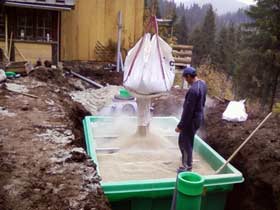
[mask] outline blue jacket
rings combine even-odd
[[[183,111],[180,122],[179,123],[177,127],[183,131],[186,131],[190,129],[198,129],[199,125],[200,125],[204,118],[204,109],[206,98],[207,91],[207,87],[204,81],[200,80],[194,82],[191,87],[187,93],[185,97],[185,101],[183,107]]]

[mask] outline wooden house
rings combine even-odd
[[[97,60],[96,51],[97,44],[104,46],[111,44],[116,45],[117,41],[118,25],[118,12],[121,11],[123,19],[122,36],[122,47],[126,49],[130,48],[140,37],[143,31],[144,0],[1,0],[0,15],[0,46],[4,55],[12,60],[17,61],[27,60],[35,63],[38,59],[45,60],[50,60],[56,63],[57,61],[82,60]]]

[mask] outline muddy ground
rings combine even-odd
[[[280,170],[280,131],[279,127],[280,121],[280,115],[273,114],[271,118],[267,121],[246,146],[232,162],[243,174],[245,178],[245,183],[236,186],[230,196],[230,198],[227,204],[227,210],[233,210],[237,209],[246,210],[280,210],[280,178],[279,174]],[[266,114],[260,110],[251,110],[249,106],[248,109],[249,119],[243,123],[231,123],[221,120],[221,113],[226,109],[226,104],[219,103],[214,109],[208,110],[206,124],[207,135],[206,139],[208,143],[218,151],[223,157],[228,158],[231,154],[248,136],[265,117]]]
[[[88,158],[83,149],[83,134],[81,121],[88,113],[78,104],[73,102],[68,93],[76,88],[68,84],[66,79],[60,73],[45,69],[32,73],[30,76],[21,78],[8,82],[17,85],[22,85],[29,90],[28,93],[38,96],[38,99],[25,96],[8,91],[1,87],[0,92],[0,184],[0,209],[3,210],[70,210],[110,209],[109,204],[102,191],[99,184],[100,178],[96,175],[95,164]]]
[[[86,210],[95,209],[100,210],[111,209],[99,185],[100,177],[97,176],[94,163],[86,156],[83,150],[84,146],[82,124],[83,117],[90,114],[81,105],[76,103],[70,98],[69,93],[75,90],[82,90],[91,86],[70,76],[64,77],[61,71],[42,69],[33,73],[29,76],[9,82],[25,86],[29,91],[28,93],[36,95],[38,99],[28,97],[0,88],[0,210],[74,210],[82,209]],[[246,180],[244,184],[236,185],[228,200],[226,210],[280,210],[280,148],[279,129],[280,115],[273,115],[242,152],[234,159],[233,163],[243,174]],[[221,116],[227,105],[216,101],[212,102],[207,105],[205,126],[202,133],[204,139],[222,155],[227,158],[250,133],[264,117],[265,113],[248,107],[249,119],[243,123],[231,123],[221,120]],[[173,89],[170,95],[161,97],[153,100],[154,116],[165,115],[180,116],[186,90]],[[102,74],[100,66],[90,73],[92,66],[87,63],[82,64],[69,64],[67,68],[73,70],[98,81],[102,84],[121,84],[122,78],[121,74],[107,72]]]
[[[226,210],[280,210],[280,131],[279,127],[280,123],[280,115],[274,114],[272,116],[255,135],[248,144],[237,156],[231,163],[242,172],[245,178],[245,183],[240,184],[235,186],[233,192],[229,194]],[[249,117],[247,121],[243,123],[233,123],[227,122],[221,119],[227,103],[222,103],[218,101],[214,101],[207,107],[205,124],[200,132],[203,136],[203,139],[209,143],[213,148],[225,158],[228,158],[241,143],[242,143],[264,118],[266,114],[261,110],[247,107]],[[154,100],[155,115],[161,115],[165,114],[178,116],[178,113],[183,103],[184,95],[186,91],[174,89],[168,97],[165,96]]]

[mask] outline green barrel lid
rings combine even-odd
[[[178,180],[177,187],[178,191],[184,194],[191,196],[196,196],[201,195],[203,191],[204,181],[205,181],[203,177],[197,173],[191,172],[183,172],[178,174]]]
[[[9,71],[5,72],[5,75],[8,77],[12,77],[16,76],[16,73],[14,72]]]
[[[121,88],[119,92],[120,96],[123,98],[130,98],[131,96],[131,95],[128,90],[124,89],[126,88]]]

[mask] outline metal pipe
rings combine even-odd
[[[120,62],[123,62],[120,60],[122,60],[120,56],[121,56],[121,37],[122,33],[121,35],[122,31],[122,13],[123,12],[119,11],[118,16],[118,36],[117,51],[117,72],[121,71],[120,70],[120,64],[121,66]]]
[[[71,71],[70,72],[70,73],[79,78],[89,83],[89,84],[93,84],[91,85],[95,86],[99,88],[103,88],[105,86],[102,86],[102,85],[98,83],[83,76],[75,72]]]

